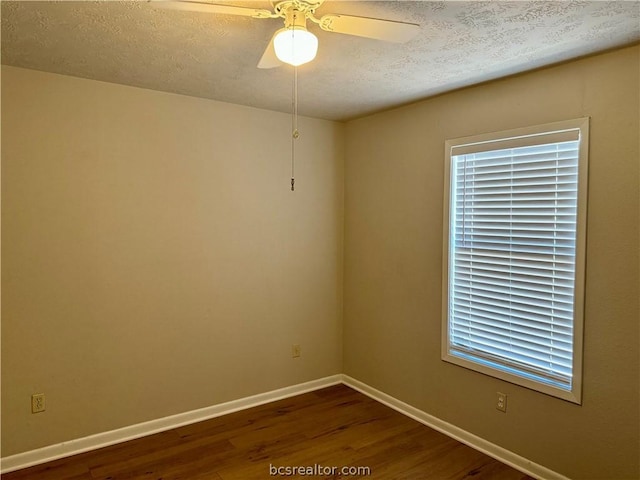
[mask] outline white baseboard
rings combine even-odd
[[[339,374],[328,377],[207,407],[77,439],[2,458],[0,462],[0,473],[6,473],[119,443],[246,409],[256,406],[342,383],[403,414],[423,424],[500,461],[532,477],[542,480],[569,480],[568,478],[547,468],[416,408],[347,375]]]
[[[570,480],[569,478],[512,452],[506,449],[429,414],[397,399],[347,375],[342,375],[342,383],[397,411],[423,424],[479,451],[534,478],[541,480]]]
[[[331,376],[239,399],[208,407],[149,421],[49,446],[9,456],[1,459],[0,473],[5,473],[100,448],[209,419],[293,396],[305,393],[341,383],[342,375]]]

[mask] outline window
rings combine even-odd
[[[445,176],[444,248],[442,360],[577,403],[581,402],[582,343],[588,134],[588,118],[446,141]]]

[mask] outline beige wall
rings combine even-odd
[[[574,479],[640,479],[639,462],[639,244],[639,50],[637,46],[436,97],[416,104],[347,123],[347,150],[345,172],[345,262],[344,369],[345,373],[427,412]],[[440,361],[443,179],[444,143],[446,139],[580,117],[591,116],[591,123],[583,406],[578,406]],[[509,394],[509,413],[503,414],[494,409],[496,390]]]
[[[2,67],[2,456],[327,376],[341,372],[343,124],[302,118],[295,194],[290,191],[290,119],[288,115],[193,98],[8,67]],[[30,394],[46,393],[47,412],[30,414]],[[302,358],[291,359],[291,344],[302,344]]]

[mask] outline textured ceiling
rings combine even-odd
[[[318,14],[339,13],[418,23],[421,27],[418,37],[403,45],[320,31],[314,24],[309,27],[318,36],[320,44],[316,60],[299,68],[300,114],[341,121],[460,87],[635,42],[640,40],[640,3],[636,1],[539,1],[491,2],[327,1],[318,9]],[[94,1],[2,1],[2,60],[4,64],[283,111],[291,111],[291,66],[268,70],[255,68],[274,31],[282,26],[281,19],[265,19],[159,9],[146,2]],[[271,9],[270,1],[236,2],[217,2]]]

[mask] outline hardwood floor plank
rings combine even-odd
[[[99,467],[129,460],[133,462],[140,458],[153,453],[159,450],[163,450],[179,444],[181,439],[174,430],[170,430],[106,447],[80,454],[73,457],[69,457],[67,460],[73,459],[74,462],[85,462],[91,470]]]
[[[269,469],[322,466],[336,469],[335,473],[315,478],[343,478],[459,480],[532,480],[528,476],[411,419],[343,385],[337,385],[327,388],[112,446],[3,475],[2,480],[241,480],[277,478]],[[341,474],[341,467],[369,469],[369,475],[351,476]]]
[[[6,474],[1,475],[2,480],[29,480],[33,479],[44,480],[54,480],[80,478],[89,474],[89,468],[87,463],[81,460],[70,462],[65,458],[38,465]]]
[[[196,441],[181,444],[122,461],[117,461],[89,469],[92,477],[97,480],[119,480],[132,479],[153,476],[162,477],[156,473],[176,465],[186,465],[193,460],[205,456],[213,457],[219,461],[227,455],[232,455],[236,450],[227,439],[212,442],[207,439],[200,439]]]

